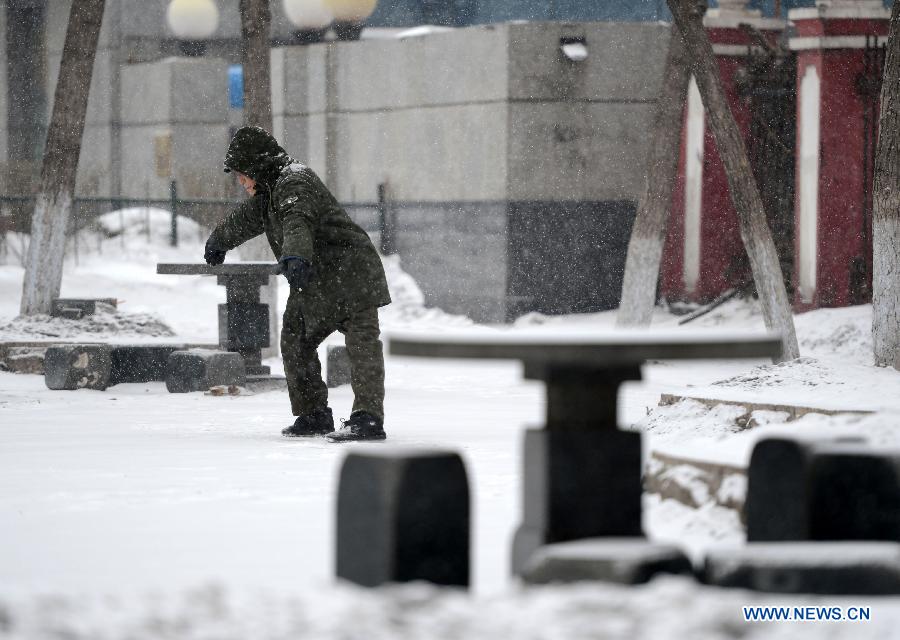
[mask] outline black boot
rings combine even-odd
[[[371,440],[384,440],[386,435],[383,429],[383,420],[365,411],[356,411],[351,414],[350,418],[342,422],[342,429],[333,433],[328,435],[327,439],[332,442],[362,441]]]
[[[294,424],[282,430],[282,435],[290,437],[309,437],[328,434],[334,432],[334,422],[331,408],[325,407],[296,418]]]

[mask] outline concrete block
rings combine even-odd
[[[242,385],[246,378],[244,361],[239,353],[199,349],[172,352],[167,363],[166,386],[170,393],[182,393],[194,391],[205,391],[214,386]]]
[[[121,76],[122,90],[121,118],[124,125],[139,125],[180,123],[207,124],[226,122],[228,117],[227,64],[224,60],[213,58],[198,58],[176,57],[153,62],[130,65],[123,69]],[[152,101],[146,98],[152,94]]]
[[[81,298],[56,298],[51,301],[51,306],[50,317],[64,317],[72,319],[79,319],[85,316],[94,314],[98,309],[98,305],[105,305],[114,309],[117,307],[117,299],[113,298],[85,299]]]
[[[533,22],[509,25],[509,96],[511,100],[558,100],[624,102],[656,102],[661,83],[670,30],[668,25],[656,22],[598,22],[582,23]],[[561,53],[561,38],[583,39],[589,55],[583,62],[574,62]]]
[[[273,116],[273,125],[276,137],[285,149],[293,156],[311,168],[324,180],[326,175],[326,140],[325,129],[326,119],[324,114],[313,114],[304,116]]]
[[[432,202],[464,202],[505,200],[507,192],[507,128],[509,108],[505,103],[476,103],[432,108],[352,113],[337,115],[335,150],[338,158],[353,158],[352,162],[339,162],[336,185],[339,199],[344,202],[374,201],[378,183],[387,181],[391,186],[393,196],[397,201]]]
[[[128,164],[123,167],[121,176],[123,193],[138,197],[147,197],[155,199],[167,199],[170,195],[170,179],[158,177],[155,172],[154,137],[171,130],[164,124],[152,124],[139,126],[131,125],[123,127],[119,133],[123,151],[128,159]],[[147,168],[134,171],[133,167]]]
[[[170,118],[173,122],[197,124],[217,124],[226,122],[228,117],[228,63],[222,59],[206,57],[179,57],[164,60],[154,64],[166,64],[172,67],[169,97],[171,104]]]
[[[507,321],[533,311],[550,314],[590,313],[617,308],[619,304],[627,249],[637,205],[629,201],[593,202],[511,202],[508,209],[507,276]]]
[[[863,475],[855,479],[844,476],[844,483],[832,493],[832,487],[823,483],[825,477],[816,474],[824,468],[815,462],[817,456],[830,451],[830,456],[824,466],[826,478],[840,474],[839,460],[843,461],[849,471],[859,466],[855,454],[868,451],[862,439],[843,441],[822,441],[779,437],[763,439],[754,446],[747,473],[748,479],[745,515],[748,542],[817,540],[834,539],[835,527],[842,527],[846,536],[846,528],[871,530],[871,520],[863,516],[862,521],[851,519],[860,516],[858,506],[850,506],[850,512],[840,514],[839,522],[829,523],[816,511],[823,508],[825,513],[831,513],[828,501],[841,498],[855,499],[854,494],[867,488],[864,479],[872,476],[864,470]],[[874,495],[864,497],[860,504],[874,509]]]
[[[328,345],[327,350],[326,375],[326,385],[331,388],[351,383],[351,369],[349,356],[346,347],[342,345]]]
[[[109,384],[111,365],[111,347],[107,345],[67,345],[63,346],[53,346],[47,349],[44,360],[45,385],[51,390],[72,390],[84,388],[98,390],[105,390]]]
[[[11,346],[0,348],[0,370],[23,374],[33,374],[42,375],[44,371],[43,367],[44,359],[47,347],[29,346]]]
[[[402,206],[396,209],[397,247],[401,255],[404,270],[414,278],[424,294],[427,306],[435,306],[451,313],[463,314],[481,322],[502,322],[506,319],[505,306],[508,251],[507,208],[503,203],[437,203],[433,205],[421,204]]]
[[[172,65],[164,62],[152,62],[124,66],[121,75],[121,121],[123,125],[157,125],[169,123],[172,119],[171,105]],[[146,96],[153,96],[153,100],[148,100]]]
[[[647,582],[659,573],[680,574],[693,574],[692,564],[683,551],[672,545],[651,542],[643,538],[595,538],[547,545],[538,548],[525,565],[521,577],[525,582],[533,584],[564,583],[583,581],[600,581],[624,584],[638,584]]]
[[[223,198],[233,193],[234,175],[226,174],[222,171],[222,163],[229,144],[228,127],[224,119],[220,122],[211,124],[191,123],[177,123],[172,125],[172,169],[178,181],[179,197],[184,198]],[[145,142],[150,145],[152,153],[153,137]],[[168,179],[164,179],[165,185],[168,190]]]
[[[538,429],[530,429],[525,432],[523,483],[523,520],[513,542],[512,566],[515,573],[520,573],[534,552],[544,544],[598,537],[641,537],[641,435],[637,433],[614,430],[569,431]]]
[[[505,152],[508,159],[508,196],[510,200],[527,201],[587,201],[638,200],[646,169],[645,158],[650,143],[646,133],[652,121],[654,107],[653,103],[600,103],[549,101],[512,103],[509,108],[509,145]]]
[[[140,383],[166,380],[169,357],[175,352],[185,348],[181,345],[114,345],[111,350],[111,369],[109,385],[124,383]]]
[[[350,453],[344,460],[340,474],[337,511],[337,577],[365,586],[377,586],[385,583],[423,580],[442,585],[468,586],[470,577],[470,498],[465,466],[457,453],[445,451],[414,450],[377,453]]]
[[[400,109],[453,104],[503,102],[508,94],[508,25],[496,24],[459,29],[450,32],[398,40],[375,40],[338,44],[335,50],[337,57],[337,102],[339,110],[358,111],[377,109]]]
[[[282,116],[297,116],[326,112],[326,81],[325,64],[327,44],[314,45],[279,47],[273,48],[271,53],[272,101],[273,117]]]
[[[739,548],[715,550],[708,553],[703,571],[703,581],[710,585],[739,588],[772,593],[798,593],[832,595],[895,595],[900,593],[900,544],[884,542],[840,542],[818,543],[785,542],[781,543],[751,543]]]
[[[112,130],[110,125],[95,125],[87,124],[84,130],[82,140],[82,148],[90,149],[90,153],[84,153],[80,154],[76,180],[76,192],[78,196],[107,196],[112,194],[112,177],[110,168],[112,160]]]

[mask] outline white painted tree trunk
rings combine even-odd
[[[66,233],[72,207],[72,194],[63,189],[53,193],[42,192],[37,196],[31,224],[31,239],[26,256],[25,265],[26,269],[20,311],[22,315],[49,314],[52,300],[59,297],[61,286]]]
[[[880,121],[875,163],[873,227],[873,349],[876,364],[900,369],[900,2],[895,2],[892,9],[887,54],[880,100]]]
[[[690,76],[689,61],[679,30],[673,26],[662,84],[656,107],[647,164],[647,171],[627,252],[620,305],[617,316],[617,326],[649,326],[656,300],[657,284],[666,231],[673,186],[677,172],[684,103]]]
[[[73,0],[70,13],[54,98],[54,103],[42,166],[40,190],[37,197],[31,223],[31,238],[25,261],[25,273],[20,311],[24,315],[49,314],[52,299],[60,295],[66,232],[70,218],[94,61],[106,0]]]
[[[781,335],[783,344],[782,360],[790,360],[799,357],[799,348],[794,327],[792,311],[785,287],[778,256],[771,234],[759,190],[749,162],[745,146],[725,95],[712,47],[702,22],[705,6],[704,0],[666,0],[681,33],[692,61],[694,75],[706,109],[710,128],[725,168],[729,186],[729,192],[739,219],[741,237],[748,255],[766,326]]]

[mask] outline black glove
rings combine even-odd
[[[284,275],[292,288],[301,290],[306,288],[314,273],[312,265],[309,261],[301,257],[295,256],[284,256],[279,261],[280,269],[280,273]]]
[[[219,248],[216,244],[213,237],[211,235],[205,244],[204,259],[207,264],[213,266],[220,265],[224,262],[227,251]]]

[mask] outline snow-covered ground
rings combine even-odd
[[[387,358],[387,444],[355,445],[362,448],[398,445],[455,449],[465,457],[474,498],[474,597],[420,585],[367,591],[333,583],[334,484],[346,448],[319,440],[287,440],[278,433],[291,419],[285,392],[232,396],[167,393],[162,383],[114,386],[106,391],[52,392],[40,377],[0,372],[0,638],[425,638],[577,638],[892,637],[900,620],[900,599],[865,598],[875,615],[871,623],[744,624],[739,607],[750,604],[846,603],[838,598],[782,598],[704,588],[683,579],[665,579],[637,588],[591,585],[523,590],[509,579],[509,541],[520,516],[520,451],[523,428],[543,423],[544,395],[541,385],[524,380],[517,363]],[[810,312],[795,318],[803,359],[778,366],[762,361],[650,363],[644,369],[644,381],[623,387],[619,421],[644,430],[646,448],[743,465],[755,438],[776,431],[861,432],[882,447],[899,443],[900,373],[871,366],[870,306]],[[23,269],[13,264],[0,265],[0,341],[35,339],[216,342],[216,306],[225,299],[214,278],[155,275],[156,262],[202,261],[204,235],[188,220],[180,222],[180,247],[167,247],[168,212],[137,209],[105,216],[106,238],[90,237],[80,244],[78,261],[68,260],[61,295],[68,297],[115,297],[121,302],[98,334],[83,323],[17,319]],[[694,510],[674,501],[645,497],[644,527],[652,537],[679,542],[696,557],[713,545],[740,545],[744,536],[736,513],[709,502]],[[395,303],[381,312],[383,331],[482,331],[467,319],[423,307],[421,293],[394,258],[385,261]],[[785,425],[783,416],[767,415],[768,425],[745,431],[730,407],[711,409],[688,402],[657,408],[660,393],[875,411],[864,417],[811,415]],[[612,328],[614,313],[564,317],[526,316],[508,331],[546,330],[561,333]],[[763,330],[759,311],[752,302],[734,301],[687,326]],[[348,386],[330,392],[335,415],[347,416],[353,398]],[[653,326],[677,330],[677,317],[659,308]]]

